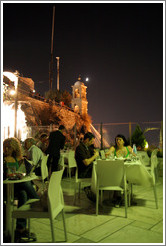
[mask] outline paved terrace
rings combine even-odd
[[[160,176],[156,185],[158,198],[159,208],[156,210],[154,196],[152,188],[146,188],[139,186],[133,185],[134,197],[137,204],[128,208],[128,218],[124,218],[124,207],[116,208],[111,205],[109,200],[105,199],[103,202],[103,207],[99,207],[99,215],[95,216],[95,203],[91,202],[86,196],[82,189],[80,200],[77,199],[76,206],[73,205],[74,185],[74,178],[70,179],[64,177],[62,181],[62,186],[64,194],[67,231],[68,235],[68,239],[67,243],[77,244],[80,243],[100,243],[108,243],[112,244],[119,243],[163,243],[163,178]],[[31,219],[31,230],[37,234],[37,243],[51,243],[51,237],[50,224],[48,219]],[[64,237],[61,213],[54,222],[57,243],[63,243]]]

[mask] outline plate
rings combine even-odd
[[[126,158],[119,158],[115,157],[115,160],[126,160]]]
[[[18,180],[22,179],[25,175],[24,173],[11,173],[13,174],[8,174],[8,180]]]

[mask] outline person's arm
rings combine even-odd
[[[39,162],[41,158],[41,152],[42,152],[39,148],[35,147],[37,148],[34,148],[31,150],[32,152],[31,158],[32,157],[31,161],[32,161],[34,166],[38,166],[37,165]]]
[[[128,149],[131,154],[133,154],[133,150],[131,146],[127,146]]]
[[[97,157],[99,156],[99,152],[95,150],[95,152],[93,156],[87,159],[84,159],[83,162],[86,166],[90,165],[96,158]]]
[[[136,155],[133,151],[132,147],[131,146],[127,146],[128,149],[130,154],[132,154],[133,156],[137,156]]]
[[[109,147],[111,148],[105,153],[106,157],[112,154],[113,152],[114,154],[115,148],[116,147],[111,146],[113,147]]]

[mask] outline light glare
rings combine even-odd
[[[12,89],[10,92],[10,95],[14,95],[15,93],[14,89],[13,91]]]

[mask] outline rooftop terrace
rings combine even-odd
[[[164,243],[163,240],[163,178],[159,177],[156,187],[157,191],[159,208],[156,210],[154,196],[152,188],[147,188],[140,186],[133,185],[134,200],[138,203],[129,207],[128,208],[128,218],[124,218],[124,207],[117,208],[113,207],[107,197],[103,202],[103,207],[99,207],[99,215],[95,216],[95,204],[89,200],[82,189],[80,199],[77,199],[75,207],[73,204],[74,186],[74,178],[70,179],[64,177],[62,181],[62,186],[64,194],[67,230],[68,238],[67,243],[77,244],[80,243],[86,244],[103,243],[108,243],[112,244],[119,243],[141,243],[139,244],[148,243]],[[51,237],[50,224],[48,219],[31,219],[31,230],[37,234],[37,243],[51,243]],[[64,238],[62,218],[60,214],[54,224],[57,243],[63,243]]]

